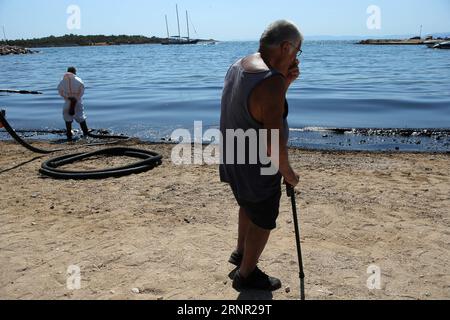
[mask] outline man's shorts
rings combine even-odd
[[[75,115],[71,116],[69,113],[70,106],[70,102],[66,102],[64,106],[63,111],[63,117],[65,122],[69,122],[72,123],[74,119],[75,120],[79,123],[86,121],[86,117],[84,113],[84,108],[82,103],[77,103],[76,107],[75,108]]]
[[[272,230],[276,228],[276,222],[279,215],[280,203],[281,198],[282,194],[280,185],[280,190],[273,195],[269,198],[263,201],[255,203],[244,200],[239,198],[234,188],[232,186],[233,193],[239,206],[244,209],[248,216],[251,221],[257,226],[263,229],[268,230]]]

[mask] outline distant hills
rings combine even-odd
[[[140,35],[90,35],[84,36],[80,35],[68,34],[63,36],[52,36],[41,38],[13,40],[0,41],[0,45],[5,45],[25,47],[29,48],[46,47],[86,46],[99,46],[116,45],[139,44],[160,44],[168,39],[164,38],[154,37],[148,37]],[[345,40],[386,39],[408,39],[417,35],[412,34],[404,35],[376,35],[354,36],[334,36],[330,35],[310,36],[305,36],[306,40]],[[435,38],[443,38],[450,37],[450,32],[437,33],[423,34],[423,37],[432,36]],[[217,42],[217,40],[209,39],[200,39],[200,42]]]
[[[139,35],[91,35],[85,36],[70,34],[62,36],[57,36],[59,37],[51,36],[42,38],[11,40],[6,41],[8,45],[32,48],[41,47],[55,47],[78,46],[99,46],[116,45],[139,44],[159,44],[168,39],[164,38],[152,37],[147,37]],[[6,45],[5,41],[0,41],[0,45]],[[215,41],[211,39],[212,40],[199,40],[202,41]]]

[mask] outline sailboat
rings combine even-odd
[[[200,41],[197,39],[190,39],[190,33],[189,20],[188,11],[186,11],[187,33],[187,37],[181,37],[180,26],[179,16],[178,9],[178,5],[176,5],[176,9],[178,28],[178,36],[170,36],[168,24],[167,15],[165,16],[167,33],[167,40],[164,41],[160,44],[165,45],[183,45],[192,44],[196,44]]]

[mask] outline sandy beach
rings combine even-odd
[[[272,293],[250,292],[239,294],[233,290],[228,275],[234,268],[226,262],[235,246],[237,232],[237,208],[229,187],[219,182],[217,166],[176,166],[170,162],[171,145],[128,142],[130,146],[160,152],[165,158],[163,165],[149,172],[121,178],[96,181],[59,181],[43,177],[37,172],[47,155],[35,160],[36,155],[11,142],[2,141],[0,145],[0,299],[232,299],[299,299],[298,269],[292,215],[288,198],[284,195],[278,225],[260,262],[261,269],[283,280],[283,289]],[[297,190],[306,277],[306,294],[308,299],[450,299],[450,155],[443,154],[327,152],[290,149],[292,163],[301,175],[301,183]],[[79,266],[81,273],[81,290],[67,290],[67,268],[71,265]],[[85,161],[78,167],[95,168],[123,164],[127,159],[108,158]],[[381,289],[369,290],[367,270],[373,264],[381,269]],[[37,147],[56,148],[45,142],[37,142]]]

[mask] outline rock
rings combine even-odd
[[[189,219],[185,218],[184,221],[189,224],[191,223]]]
[[[115,294],[115,291],[114,290],[110,290],[110,294]]]
[[[161,296],[156,299],[159,301],[164,300],[164,297]]]
[[[50,208],[52,210],[55,208],[53,204]]]
[[[15,55],[22,54],[30,54],[34,53],[34,52],[28,49],[20,47],[14,46],[4,45],[0,45],[0,55],[4,55],[15,54]]]
[[[131,293],[137,294],[141,293],[140,292],[139,288],[134,288],[130,290],[133,292]]]
[[[288,285],[285,289],[286,294],[287,293],[290,293],[291,289]]]
[[[33,198],[37,198],[39,194],[38,193],[34,193],[30,196]]]

